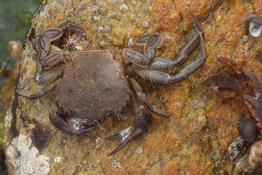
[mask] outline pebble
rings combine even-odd
[[[97,6],[103,8],[107,7],[106,6],[106,3],[104,2],[97,2]]]
[[[63,159],[62,157],[57,157],[55,158],[54,159],[55,164],[56,163],[60,163]]]
[[[116,12],[111,12],[113,13],[110,13],[106,16],[109,18],[117,18],[117,16],[118,16]]]
[[[109,33],[111,31],[111,27],[109,26],[98,26],[98,32]]]
[[[104,41],[100,41],[99,43],[99,47],[102,48],[104,48],[106,46],[106,42]]]
[[[128,47],[130,47],[134,45],[134,42],[132,38],[131,37],[128,41]]]
[[[93,20],[95,21],[99,21],[100,20],[100,16],[93,16]]]
[[[136,154],[142,154],[143,153],[143,149],[140,147],[136,149]]]
[[[129,9],[127,5],[125,4],[123,4],[120,6],[120,10],[124,12],[127,12]]]
[[[171,43],[172,41],[172,40],[171,36],[165,35],[164,40],[165,43]]]
[[[142,25],[144,28],[148,28],[150,24],[149,23],[148,21],[144,21],[142,24]]]
[[[246,42],[247,42],[249,38],[248,39],[248,35],[244,35],[243,37],[243,41]]]
[[[97,137],[96,140],[96,144],[100,143],[103,139],[101,137]]]
[[[133,5],[135,5],[137,2],[137,0],[132,0],[131,3]]]

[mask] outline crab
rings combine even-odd
[[[225,58],[218,56],[219,61],[225,66],[226,70],[218,75],[212,76],[208,78],[205,82],[207,85],[214,84],[218,90],[229,90],[236,93],[236,97],[240,98],[241,101],[243,101],[246,107],[251,114],[252,118],[245,119],[240,121],[239,130],[241,135],[247,143],[252,143],[256,140],[259,133],[262,129],[262,84],[256,76],[252,73],[246,69],[237,67],[234,63]]]
[[[147,130],[150,120],[151,114],[164,117],[168,117],[169,113],[158,109],[148,101],[139,84],[130,74],[127,70],[132,68],[131,72],[135,72],[144,78],[160,84],[169,84],[178,82],[185,79],[204,64],[206,56],[203,35],[199,22],[193,14],[192,16],[197,32],[181,52],[178,58],[174,61],[170,59],[156,58],[156,53],[163,40],[163,36],[159,33],[147,34],[137,38],[134,42],[135,46],[144,48],[142,52],[129,48],[125,48],[119,51],[99,50],[82,50],[82,47],[76,44],[79,39],[85,38],[85,33],[84,28],[70,21],[65,22],[57,27],[50,28],[44,31],[32,40],[33,45],[38,54],[35,79],[38,84],[43,86],[38,92],[33,93],[20,86],[16,90],[18,95],[31,99],[40,98],[52,90],[55,98],[49,116],[51,123],[60,130],[70,134],[81,134],[95,129],[107,116],[116,114],[126,109],[131,110],[134,116],[134,121],[132,125],[116,133],[104,138],[110,140],[119,140],[119,145],[108,154],[111,155],[117,152],[133,139],[144,134]],[[190,53],[200,44],[201,52],[201,56],[177,73],[173,75],[168,73],[168,70],[182,63],[188,58]],[[62,44],[64,46],[59,48]]]

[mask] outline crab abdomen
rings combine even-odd
[[[110,113],[115,113],[120,111],[126,105],[129,100],[129,95],[130,91],[119,63],[113,59],[112,54],[106,51],[89,51],[87,52],[79,52],[74,55],[71,63],[66,64],[64,67],[64,74],[57,87],[56,86],[57,106],[64,111],[73,115],[75,115],[70,117],[86,118],[92,121],[96,121],[101,119]]]

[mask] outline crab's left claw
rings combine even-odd
[[[105,139],[112,140],[116,139],[120,141],[120,144],[109,153],[108,156],[112,155],[119,151],[120,150],[129,142],[133,139],[137,137],[138,136],[139,136],[144,133],[144,130],[140,128],[134,128],[133,126],[129,126],[129,127],[114,134],[105,138]]]
[[[136,119],[133,124],[127,128],[120,131],[114,134],[104,138],[104,139],[109,140],[119,140],[120,142],[120,144],[107,155],[109,156],[114,154],[123,148],[128,143],[132,140],[142,135],[146,132],[148,127],[147,126],[149,122],[149,118],[148,117],[145,113],[144,111],[144,107],[141,107],[139,112],[136,115],[137,118]]]

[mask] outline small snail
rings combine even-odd
[[[262,16],[250,16],[249,18],[248,16],[246,30],[247,34],[251,35],[253,37],[258,37],[262,35]]]
[[[251,147],[250,151],[249,160],[250,168],[255,169],[260,166],[262,166],[262,141],[258,141],[254,143]]]

